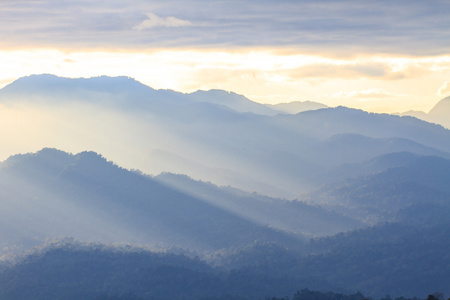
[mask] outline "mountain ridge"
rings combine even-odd
[[[51,147],[71,152],[78,152],[84,149],[91,149],[130,169],[139,169],[146,173],[156,175],[163,172],[185,174],[193,178],[211,181],[218,185],[231,185],[250,192],[254,191],[271,196],[295,199],[298,195],[316,188],[320,178],[331,169],[347,163],[357,163],[391,152],[405,151],[421,155],[435,154],[446,157],[450,151],[450,131],[440,126],[413,118],[371,113],[343,107],[327,108],[295,114],[277,114],[272,116],[238,111],[215,103],[223,100],[210,98],[194,101],[191,94],[184,94],[171,91],[157,91],[134,82],[146,92],[142,93],[125,90],[118,94],[112,89],[107,93],[100,94],[86,90],[80,93],[60,86],[60,91],[52,97],[45,97],[51,90],[41,94],[28,91],[34,97],[45,100],[40,102],[18,94],[15,100],[22,105],[5,105],[1,118],[15,135],[5,134],[1,136],[5,152],[14,153],[31,151],[16,149],[33,141],[33,150]],[[363,139],[376,139],[376,147],[356,147]],[[242,96],[220,91],[223,96],[235,97],[239,101],[250,101]],[[109,85],[116,80],[133,81],[127,78],[117,79],[104,77],[95,80],[106,81]],[[60,79],[79,86],[85,80]],[[349,139],[341,138],[347,134],[359,135],[360,138]],[[1,101],[7,101],[5,94],[0,90]],[[330,142],[333,136],[341,136],[340,142],[335,138]],[[50,76],[46,79],[52,81]]]
[[[52,149],[45,149],[41,152],[14,156],[0,167],[0,193],[3,205],[7,209],[0,213],[4,224],[2,231],[11,231],[13,227],[22,231],[9,243],[16,244],[27,243],[27,239],[37,237],[37,242],[47,238],[62,236],[72,236],[79,239],[90,241],[143,243],[153,245],[160,244],[180,246],[201,251],[249,243],[257,239],[269,240],[281,238],[285,242],[301,243],[302,237],[257,224],[191,196],[164,185],[148,177],[121,168],[94,152],[84,152],[74,155],[65,153]],[[61,155],[56,162],[46,159],[51,153]],[[5,239],[2,244],[9,244]]]

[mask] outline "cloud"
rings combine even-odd
[[[394,57],[390,63],[382,58],[376,59],[366,58],[363,60],[329,60],[325,62],[307,64],[288,70],[284,71],[292,80],[296,80],[308,78],[310,79],[323,78],[360,79],[364,78],[382,80],[397,80],[414,78],[422,76],[430,72],[432,65],[429,63],[417,63],[417,59],[407,60],[403,58],[400,66]]]
[[[373,88],[371,89],[356,91],[344,92],[340,92],[333,94],[334,99],[335,98],[355,98],[360,100],[375,99],[391,97],[394,97],[403,96],[398,94],[388,92],[383,89],[377,88]]]
[[[257,47],[292,48],[311,53],[339,53],[343,55],[353,55],[360,52],[409,54],[414,55],[448,54],[450,50],[450,28],[447,21],[450,10],[450,2],[434,0],[427,1],[411,0],[390,1],[386,0],[356,2],[348,0],[299,1],[285,0],[275,1],[263,0],[231,1],[213,0],[178,0],[156,1],[132,0],[127,1],[109,0],[88,1],[84,0],[60,0],[32,1],[19,0],[15,1],[0,1],[0,46],[19,47],[45,47],[133,49],[144,49],[165,47],[246,47]],[[145,29],[152,29],[153,34],[150,38]]]
[[[437,95],[439,96],[443,96],[447,94],[448,93],[450,93],[450,81],[448,81],[444,83],[438,90]]]
[[[134,29],[139,30],[143,30],[158,27],[178,27],[191,26],[192,24],[191,22],[173,17],[165,17],[165,18],[157,16],[156,14],[149,12],[151,13],[146,13],[146,14],[148,18],[138,25],[134,27]]]
[[[388,66],[384,64],[360,64],[350,63],[344,64],[328,63],[320,64],[312,64],[303,66],[290,71],[289,72],[289,76],[294,79],[309,78],[337,78],[335,77],[344,78],[374,77],[385,77],[390,70]]]

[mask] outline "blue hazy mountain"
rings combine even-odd
[[[436,123],[440,124],[447,128],[450,128],[450,97],[446,97],[437,103],[428,113],[429,120]]]
[[[114,247],[97,244],[82,244],[72,241],[60,241],[36,250],[26,256],[15,260],[7,266],[0,264],[0,298],[12,300],[49,300],[64,299],[71,300],[80,299],[99,300],[103,299],[128,300],[172,299],[238,299],[242,300],[261,299],[289,294],[293,295],[296,291],[303,288],[305,282],[298,282],[299,274],[295,274],[290,278],[279,276],[284,264],[274,264],[273,273],[241,268],[230,270],[224,267],[214,267],[202,261],[197,257],[193,258],[168,252],[153,253],[136,247]],[[287,260],[286,252],[281,248],[269,245],[252,249],[252,253],[258,256],[267,250],[273,250],[265,261],[290,263],[288,267],[297,262],[296,257]],[[340,299],[362,300],[362,295],[357,298],[348,298],[340,294]],[[274,254],[281,254],[282,258],[277,260]]]
[[[435,290],[445,294],[450,292],[448,282],[450,274],[448,251],[450,227],[448,223],[419,229],[398,224],[388,224],[310,241],[303,254],[272,244],[254,244],[239,251],[217,252],[217,256],[211,259],[209,264],[197,257],[193,258],[168,251],[156,253],[137,247],[108,247],[98,244],[82,244],[72,241],[55,242],[9,262],[0,263],[0,298],[16,300],[40,299],[44,300],[63,299],[258,299],[268,299],[272,297],[284,297],[306,288],[327,292],[331,290],[338,292],[332,299],[345,299],[341,293],[354,294],[359,291],[360,298],[348,298],[360,300],[364,298],[360,293],[378,299],[390,295],[395,298],[402,296],[424,299]]]
[[[276,199],[254,193],[248,193],[229,186],[227,187],[219,187],[211,183],[194,180],[185,175],[162,173],[153,179],[185,193],[199,198],[218,207],[256,223],[303,235],[308,237],[330,235],[355,229],[364,225],[351,218],[343,216],[318,205],[308,204],[304,202],[281,199]]]
[[[217,90],[187,94],[166,90],[155,90],[127,77],[102,77],[86,79],[69,79],[46,75],[36,75],[19,79],[0,91],[0,98],[5,116],[18,115],[9,125],[9,131],[18,133],[3,136],[4,151],[12,153],[37,151],[45,147],[52,147],[72,152],[78,152],[88,149],[101,153],[120,165],[130,169],[139,169],[146,173],[156,175],[162,172],[185,174],[193,178],[212,182],[219,185],[229,185],[251,192],[292,199],[303,193],[316,189],[328,172],[344,164],[360,163],[382,155],[397,152],[408,152],[420,155],[433,155],[449,157],[450,147],[450,130],[414,118],[372,113],[342,107],[321,109],[294,114],[264,115],[233,110],[240,105],[262,108],[242,96]],[[27,119],[26,125],[16,121]]]
[[[395,155],[404,163],[397,161],[398,166],[384,167],[380,171],[366,174],[352,179],[347,179],[340,182],[331,184],[308,196],[313,201],[335,207],[337,211],[372,224],[387,221],[398,221],[410,223],[417,223],[424,226],[446,218],[450,212],[450,189],[448,183],[450,179],[450,160],[435,156],[425,156],[417,157],[404,153]]]
[[[284,113],[293,114],[297,114],[301,112],[320,109],[324,108],[328,108],[328,106],[321,103],[310,101],[291,101],[293,102],[280,103],[271,105],[267,104],[265,105],[277,111]]]
[[[0,296],[9,299],[61,299],[95,297],[106,293],[112,297],[130,292],[144,299],[184,298],[193,299],[219,297],[226,294],[252,298],[292,295],[298,289],[307,288],[353,293],[359,290],[373,297],[394,296],[423,297],[436,291],[448,293],[450,275],[448,249],[450,198],[450,131],[441,126],[413,118],[371,113],[343,107],[318,109],[294,114],[256,113],[260,106],[249,103],[245,97],[222,91],[214,91],[185,94],[167,90],[155,90],[127,77],[78,79],[61,78],[50,75],[39,75],[19,79],[0,91],[1,153],[30,153],[11,156],[0,164],[0,223],[1,247],[5,253],[41,244],[48,239],[69,236],[81,241],[141,245],[141,251],[119,251],[98,247],[81,249],[70,242],[57,249],[45,249],[8,264],[0,263]],[[182,256],[148,253],[142,249],[150,246],[161,249],[176,247],[182,252],[196,251],[204,261]],[[269,195],[290,197],[303,196],[295,201],[274,198]],[[305,237],[315,237],[307,242]]]
[[[227,107],[241,113],[251,113],[263,115],[274,115],[278,113],[278,111],[259,103],[254,102],[243,96],[235,93],[216,89],[205,91],[199,90],[188,95],[193,101],[200,102],[210,103]]]
[[[439,136],[443,137],[449,134],[449,131],[443,128],[412,117],[405,116],[403,117],[394,115],[370,113],[360,110],[342,107],[331,108],[305,112],[295,115],[280,115],[275,117],[281,122],[291,125],[294,130],[305,131],[306,128],[310,129],[309,134],[318,138],[328,138],[332,136],[345,133],[362,135],[373,138],[402,138],[443,151],[448,152],[450,141],[449,139],[440,139]]]
[[[149,177],[120,168],[94,152],[84,152],[74,155],[53,149],[44,149],[36,153],[12,156],[0,165],[1,222],[2,246],[24,248],[42,243],[47,239],[67,236],[86,241],[110,243],[131,243],[152,246],[168,247],[173,246],[199,251],[242,246],[257,240],[273,241],[295,245],[301,244],[302,236],[256,223],[214,204],[187,194],[156,181]]]
[[[410,152],[394,152],[385,154],[363,162],[357,163],[349,163],[343,164],[327,172],[327,176],[322,178],[324,184],[341,182],[344,179],[358,178],[388,170],[389,168],[400,167],[412,162],[420,157],[417,155]]]
[[[433,123],[439,124],[443,126],[448,129],[450,129],[450,97],[446,97],[438,102],[428,113],[421,111],[409,111],[399,114],[405,116],[411,116]]]
[[[424,227],[413,227],[400,224],[387,224],[316,240],[310,244],[310,252],[315,253],[303,261],[298,271],[309,275],[304,278],[320,278],[330,286],[344,286],[378,298],[385,297],[385,295],[424,298],[433,293],[429,290],[440,291],[448,296],[450,292],[448,282],[450,271],[449,265],[450,259],[446,250],[449,245],[449,240],[445,237],[450,234],[450,225],[447,218],[446,223]]]

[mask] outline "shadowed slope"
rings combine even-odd
[[[161,184],[147,177],[122,169],[93,152],[83,152],[76,155],[72,155],[53,149],[45,149],[35,154],[17,155],[2,163],[0,170],[0,189],[2,232],[17,232],[8,240],[3,240],[4,245],[21,245],[26,246],[59,236],[72,236],[78,239],[90,241],[139,243],[148,245],[175,246],[201,251],[248,244],[256,240],[270,240],[297,244],[299,236],[294,237],[257,224],[203,201]]]

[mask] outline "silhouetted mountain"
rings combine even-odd
[[[320,103],[309,101],[293,101],[293,102],[274,104],[273,105],[267,104],[266,105],[271,108],[280,112],[291,114],[297,114],[301,112],[320,109],[324,108],[328,108],[328,106]]]
[[[81,240],[107,242],[123,242],[156,246],[177,246],[199,251],[235,246],[242,246],[257,240],[277,241],[294,245],[300,243],[301,236],[279,231],[257,224],[220,207],[157,182],[148,177],[120,168],[94,152],[84,152],[74,155],[53,149],[44,149],[34,154],[16,155],[2,163],[0,169],[0,196],[2,207],[0,214],[1,230],[4,235],[2,246],[20,246],[25,247],[41,243],[46,239],[64,236],[70,236]]]

